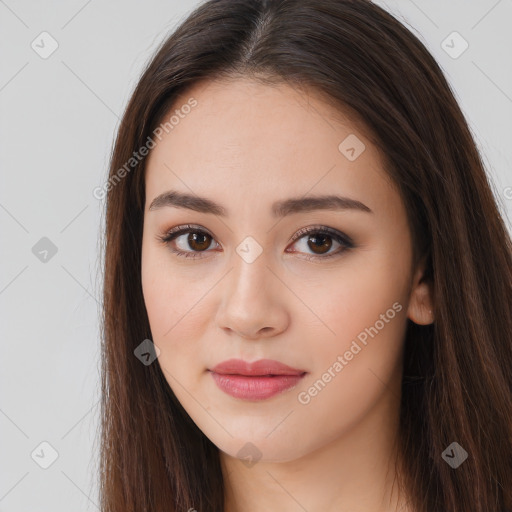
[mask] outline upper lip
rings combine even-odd
[[[267,359],[262,359],[252,362],[248,362],[241,359],[229,359],[218,364],[210,370],[219,374],[231,374],[251,376],[280,375],[296,375],[298,376],[307,373],[303,370],[293,368],[278,361]]]

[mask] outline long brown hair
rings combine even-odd
[[[101,509],[105,512],[169,512],[193,508],[201,512],[222,512],[224,505],[223,481],[218,450],[192,421],[173,394],[158,364],[143,365],[133,352],[145,339],[152,339],[141,287],[141,249],[145,198],[144,179],[145,158],[126,164],[147,142],[175,100],[189,86],[202,79],[249,76],[256,80],[313,88],[337,109],[362,122],[369,137],[385,156],[386,172],[398,187],[407,210],[415,248],[415,262],[423,257],[434,289],[435,323],[421,327],[408,320],[406,339],[400,425],[400,456],[403,463],[402,482],[417,512],[512,512],[512,243],[466,121],[438,64],[415,36],[386,11],[366,0],[210,0],[197,7],[161,46],[144,71],[124,113],[112,155],[106,199],[106,218],[104,248],[104,298],[102,324],[102,397],[100,479]],[[443,460],[442,452],[455,441],[468,453],[468,459],[455,470]]]

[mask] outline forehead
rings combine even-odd
[[[361,130],[338,110],[325,102],[312,90],[299,89],[286,84],[267,85],[247,79],[204,81],[196,84],[176,99],[164,122],[174,113],[172,128],[164,131],[149,155],[146,170],[146,202],[167,189],[176,189],[204,196],[215,196],[220,203],[257,206],[287,196],[305,195],[308,191],[321,194],[334,193],[363,197],[370,203],[392,193],[379,153]],[[342,152],[355,148],[357,158],[353,159],[353,152],[347,155]],[[182,108],[194,100],[194,108]],[[371,197],[376,188],[378,197]]]

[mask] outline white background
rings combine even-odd
[[[104,203],[94,198],[92,190],[105,182],[113,139],[120,117],[141,70],[158,44],[197,3],[193,1],[155,0],[144,2],[113,0],[34,1],[0,0],[0,45],[2,56],[0,74],[0,155],[2,183],[0,189],[1,258],[0,289],[2,352],[0,360],[0,512],[98,510],[96,470],[99,399],[99,310],[102,284],[99,262],[100,217]],[[453,87],[483,155],[503,213],[512,218],[511,145],[512,141],[511,0],[397,0],[377,3],[387,8],[417,34],[437,59]],[[451,58],[440,45],[452,31],[458,31],[470,46],[458,59]],[[58,457],[48,469],[42,469],[30,455],[45,440],[58,452]],[[44,30],[50,33],[60,46],[45,60],[30,47]],[[31,250],[42,237],[48,237],[57,248],[56,254],[43,264]]]

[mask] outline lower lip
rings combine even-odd
[[[210,372],[215,382],[220,389],[229,395],[238,398],[246,400],[264,400],[294,387],[306,374],[298,375],[260,376],[227,375]]]

